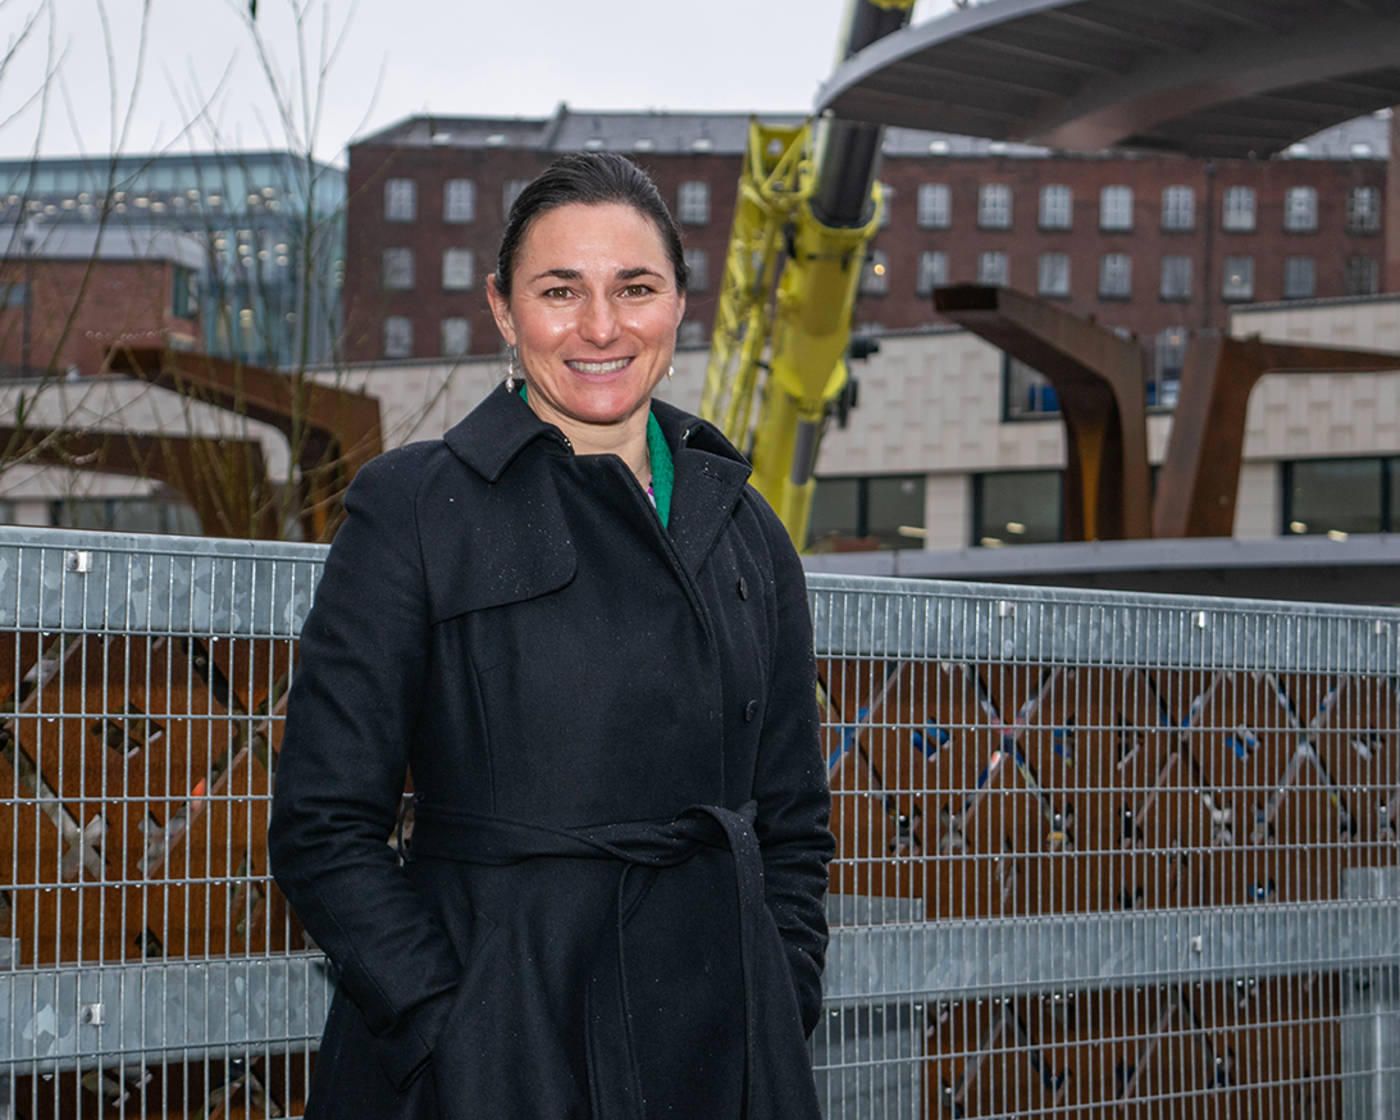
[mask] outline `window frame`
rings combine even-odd
[[[385,180],[383,202],[383,217],[386,222],[401,223],[413,222],[417,220],[417,180],[406,177],[393,177]]]
[[[1289,187],[1285,190],[1283,226],[1286,233],[1316,233],[1318,229],[1318,192],[1316,188],[1307,185]]]
[[[1100,193],[1099,231],[1113,233],[1131,232],[1134,228],[1134,214],[1135,198],[1133,188],[1124,184],[1110,184],[1102,187]]]
[[[938,287],[947,286],[949,274],[948,253],[943,250],[923,250],[918,254],[915,290],[916,296],[929,297]],[[930,270],[936,275],[930,277],[926,275]],[[941,263],[941,268],[935,267]]]
[[[449,292],[472,291],[475,286],[475,265],[474,252],[471,248],[459,246],[443,247],[441,261],[441,290]],[[451,262],[463,260],[465,258],[465,282],[456,282],[454,277],[449,274],[452,270]]]
[[[1012,228],[1013,216],[1013,192],[1010,184],[1002,182],[979,183],[977,220],[978,228],[986,230],[1008,230]]]
[[[1224,257],[1222,261],[1220,298],[1225,302],[1238,303],[1255,301],[1255,280],[1254,259],[1252,255],[1244,254],[1232,254]],[[1232,272],[1240,272],[1245,278],[1234,290],[1231,286]]]
[[[382,270],[381,275],[382,289],[387,292],[410,292],[414,290],[416,279],[416,261],[414,251],[410,246],[392,246],[382,249]],[[402,269],[403,280],[395,279]]]
[[[1256,189],[1251,186],[1237,184],[1225,188],[1221,197],[1221,229],[1226,232],[1243,233],[1256,233],[1258,208]],[[1243,206],[1244,199],[1248,199],[1248,207]],[[1232,200],[1236,200],[1238,204],[1232,206]]]
[[[916,202],[916,224],[919,229],[947,229],[951,227],[951,191],[948,183],[938,182],[926,182],[919,185]]]
[[[447,224],[472,224],[476,218],[476,196],[475,181],[469,178],[453,178],[445,181],[443,188],[443,221]]]
[[[1195,205],[1195,188],[1186,184],[1172,184],[1163,188],[1162,195],[1161,228],[1163,232],[1176,233],[1186,233],[1194,231],[1196,226]],[[1186,205],[1173,204],[1172,199],[1186,199]]]
[[[1073,229],[1073,190],[1068,184],[1050,183],[1041,186],[1039,196],[1038,228],[1043,231],[1068,231]]]
[[[1099,273],[1098,296],[1101,300],[1111,300],[1118,301],[1132,299],[1132,254],[1124,252],[1101,253]],[[1108,283],[1112,276],[1120,274],[1122,278],[1122,284],[1116,286]],[[1112,262],[1121,262],[1123,267],[1115,271],[1110,267]]]
[[[1188,254],[1164,254],[1161,259],[1159,283],[1159,301],[1189,303],[1193,298],[1194,278],[1194,258]],[[1178,266],[1186,281],[1179,291],[1168,290],[1169,269],[1175,272]]]
[[[1039,254],[1037,258],[1037,294],[1045,298],[1062,299],[1070,299],[1071,277],[1071,265],[1069,253],[1060,251],[1047,251]]]
[[[683,226],[695,227],[707,225],[710,220],[710,184],[704,180],[686,180],[679,184],[677,190],[677,205],[676,220]]]

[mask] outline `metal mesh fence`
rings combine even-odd
[[[813,1046],[828,1117],[1210,1116],[1383,1117],[1400,1113],[1400,612],[813,576],[811,584],[839,858],[833,866],[826,1012]],[[268,879],[264,828],[296,638],[320,569],[322,547],[0,529],[0,1087],[0,1117],[298,1117],[331,989],[327,969]]]

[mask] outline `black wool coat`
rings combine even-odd
[[[304,631],[276,773],[270,844],[273,873],[310,933],[336,965],[339,983],[318,1056],[307,1118],[321,1118],[793,1118],[818,1116],[805,1041],[820,1016],[829,803],[819,746],[811,632],[802,570],[780,522],[747,483],[748,465],[714,428],[658,401],[652,407],[675,458],[669,530],[619,457],[575,455],[559,429],[541,422],[518,396],[500,387],[443,438],[384,454],[357,475]],[[407,770],[415,788],[413,836],[402,863],[391,846]]]

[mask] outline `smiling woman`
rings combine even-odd
[[[311,934],[338,967],[338,989],[318,1058],[307,1118],[725,1117],[812,1120],[819,1116],[806,1043],[821,1010],[830,803],[818,743],[812,634],[801,567],[781,523],[747,482],[749,466],[712,426],[650,397],[669,367],[687,286],[681,240],[652,182],[625,158],[590,152],[560,160],[520,193],[512,209],[488,298],[513,357],[507,379],[443,438],[387,453],[357,476],[307,622],[278,765],[270,843],[275,874]],[[411,840],[401,860],[389,845],[408,773],[414,788]]]
[[[670,368],[676,332],[685,310],[684,293],[655,222],[628,204],[607,202],[560,206],[536,217],[517,254],[509,297],[502,294],[494,275],[488,285],[490,303],[501,334],[516,351],[530,390],[529,405],[540,418],[561,427],[579,453],[617,453],[644,485],[650,480],[645,437],[651,393]]]

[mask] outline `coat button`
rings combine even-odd
[[[737,593],[741,600],[747,600],[749,596],[748,586],[745,578],[741,576],[737,582]]]
[[[745,706],[743,712],[743,717],[746,722],[752,722],[756,716],[758,711],[759,705],[757,700],[749,700]]]

